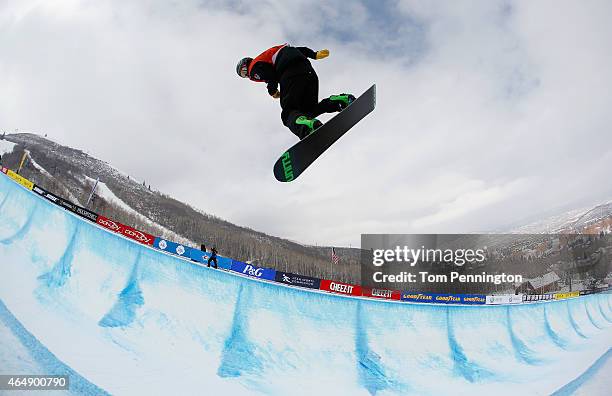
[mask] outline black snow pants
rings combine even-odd
[[[217,257],[215,253],[214,255],[210,255],[212,256],[208,259],[208,266],[209,268],[212,261],[214,264],[214,268],[218,268],[217,259]]]
[[[316,73],[307,59],[298,59],[286,68],[280,77],[280,102],[282,110],[281,117],[283,124],[289,128],[298,138],[302,139],[307,136],[310,131],[305,125],[299,125],[295,123],[296,119],[301,116],[312,118],[316,117],[323,113],[328,113],[340,111],[338,104],[326,99],[319,102],[318,99],[319,81]]]

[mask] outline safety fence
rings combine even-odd
[[[568,299],[592,293],[610,290],[610,287],[604,289],[575,292],[529,295],[520,294],[504,295],[458,294],[423,293],[395,290],[369,288],[327,279],[322,279],[296,274],[279,271],[269,268],[262,267],[218,255],[216,257],[218,268],[250,277],[300,288],[314,289],[341,295],[366,298],[421,303],[476,305],[490,305],[513,304]],[[211,253],[162,238],[154,236],[91,211],[73,203],[44,189],[9,169],[2,167],[1,171],[12,180],[46,200],[100,227],[152,248],[169,253],[187,260],[207,265],[211,257]]]

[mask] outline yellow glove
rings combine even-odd
[[[325,58],[329,56],[329,50],[327,49],[323,49],[316,52],[316,60],[324,59]]]
[[[272,97],[276,99],[280,98],[280,92],[278,89],[273,95],[272,93]]]

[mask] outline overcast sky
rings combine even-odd
[[[274,235],[312,244],[358,245],[360,233],[474,232],[492,230],[572,205],[595,203],[612,197],[612,71],[612,1],[359,1],[335,2],[311,0],[209,1],[58,1],[5,0],[0,3],[0,130],[38,133],[86,151],[162,191],[216,216]],[[312,62],[320,77],[320,97],[342,92],[362,93],[374,82],[378,88],[377,108],[298,179],[289,184],[276,182],[271,169],[278,156],[297,139],[281,124],[279,102],[269,97],[264,86],[241,79],[234,73],[237,61],[284,42],[332,52],[327,59]]]

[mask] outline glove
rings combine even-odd
[[[281,98],[280,97],[280,92],[278,89],[274,94],[270,95],[275,99]]]
[[[316,60],[324,59],[325,58],[329,56],[329,50],[327,49],[323,49],[316,52]]]

